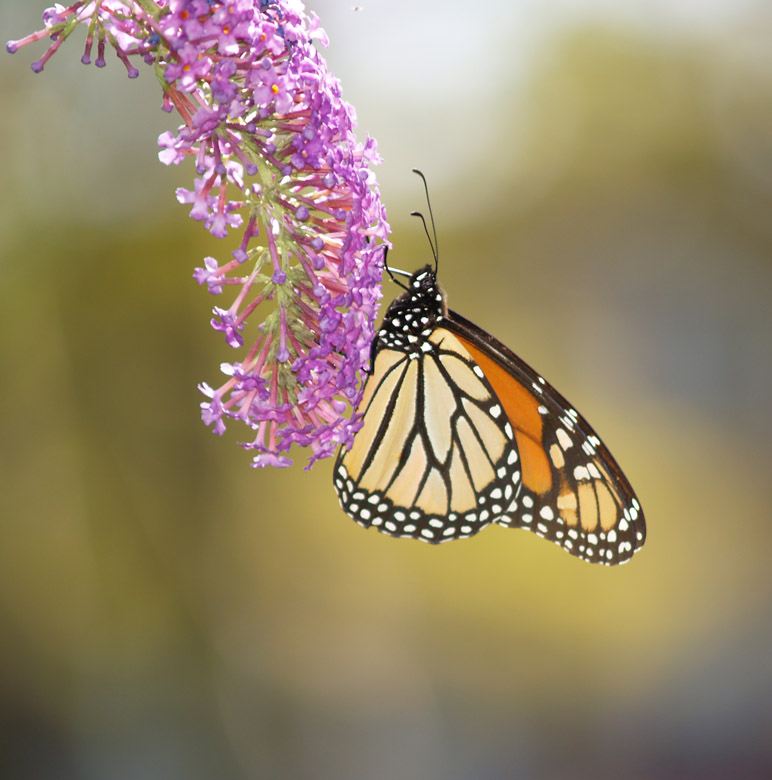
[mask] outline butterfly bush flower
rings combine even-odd
[[[355,414],[369,360],[388,227],[371,166],[379,161],[374,141],[358,142],[354,136],[355,116],[314,42],[327,46],[326,36],[299,0],[94,0],[50,7],[43,15],[45,29],[6,45],[9,52],[46,37],[51,45],[31,67],[38,73],[78,25],[88,27],[82,63],[90,63],[96,42],[96,66],[104,66],[108,43],[133,79],[138,75],[136,60],[153,66],[162,85],[164,110],[178,112],[183,124],[159,137],[160,161],[172,166],[192,156],[196,175],[192,188],[177,190],[178,201],[190,206],[190,215],[218,238],[237,235],[231,258],[222,262],[207,256],[193,277],[212,294],[224,296],[224,303],[214,307],[211,324],[238,353],[238,359],[220,366],[225,378],[220,387],[200,386],[207,400],[202,405],[203,421],[221,435],[228,420],[240,420],[252,429],[255,437],[243,446],[255,451],[253,466],[288,465],[291,444],[312,447],[311,461],[331,455],[340,443],[349,444],[360,423]]]

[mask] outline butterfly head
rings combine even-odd
[[[427,341],[438,321],[447,314],[445,295],[437,282],[434,268],[428,265],[413,274],[405,292],[393,301],[387,311],[378,334],[379,344],[385,347],[406,352],[418,352]]]

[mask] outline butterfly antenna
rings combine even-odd
[[[411,212],[411,216],[417,216],[422,220],[426,234],[430,244],[435,262],[435,277],[438,271],[438,261],[439,261],[437,236],[435,223],[431,206],[427,182],[423,173],[418,169],[411,170],[422,179],[424,186],[429,213],[432,226],[433,242],[428,230],[424,217],[420,212]]]

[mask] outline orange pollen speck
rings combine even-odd
[[[279,93],[279,89],[278,85],[274,84],[273,86],[272,84],[271,91],[275,94]]]
[[[225,26],[221,29],[223,29],[223,31],[226,35],[230,33],[230,28],[229,26]]]

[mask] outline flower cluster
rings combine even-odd
[[[191,206],[190,214],[219,239],[240,230],[238,246],[225,263],[208,256],[193,277],[217,296],[227,287],[235,292],[231,305],[214,307],[213,327],[224,334],[227,345],[241,350],[239,361],[221,365],[227,380],[216,390],[203,383],[202,419],[222,434],[227,418],[241,420],[254,430],[254,439],[243,446],[255,450],[254,466],[290,464],[286,453],[292,444],[312,447],[312,461],[332,454],[340,443],[348,444],[359,424],[355,413],[369,359],[388,227],[371,166],[379,161],[373,140],[360,144],[354,136],[354,110],[342,99],[339,82],[330,74],[314,41],[328,45],[315,15],[307,15],[300,0],[83,0],[66,7],[58,4],[44,13],[45,29],[7,45],[8,52],[47,36],[52,41],[46,53],[31,66],[38,73],[77,25],[88,26],[83,62],[88,64],[96,41],[96,66],[103,66],[108,42],[134,78],[136,57],[153,66],[163,87],[164,109],[178,112],[184,122],[175,133],[165,132],[159,139],[161,162],[175,165],[192,155],[197,175],[192,190],[178,189],[178,200]]]

